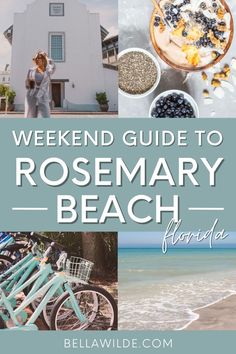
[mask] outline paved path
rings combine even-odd
[[[102,114],[86,113],[88,112],[83,113],[79,112],[80,113],[70,113],[64,112],[66,113],[61,112],[59,113],[52,113],[52,118],[95,118],[116,118],[118,117],[117,113]],[[24,114],[22,113],[10,113],[6,115],[4,113],[0,112],[0,118],[24,118]]]

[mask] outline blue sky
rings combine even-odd
[[[3,33],[9,26],[13,24],[13,18],[14,12],[22,12],[26,9],[26,5],[36,0],[0,0],[0,70],[4,70],[5,64],[10,63],[11,59],[11,47],[10,45],[3,35]],[[101,24],[112,34],[118,34],[118,0],[77,0],[80,2],[86,4],[89,11],[92,12],[97,12],[100,14]]]
[[[158,248],[161,246],[164,234],[160,232],[119,232],[119,248]],[[236,232],[226,232],[230,235],[223,240],[213,242],[213,248],[221,246],[222,247],[227,247],[231,246],[236,247]],[[186,247],[208,247],[209,247],[209,240],[205,240],[200,243],[193,241]],[[183,243],[181,243],[181,247],[185,247],[187,246]]]

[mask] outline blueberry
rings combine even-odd
[[[167,16],[166,19],[169,21],[172,19],[171,16]]]
[[[200,4],[200,8],[204,10],[205,8],[206,10],[206,4],[207,3],[203,2]]]
[[[219,31],[214,31],[214,35],[218,40],[221,35],[221,32]]]
[[[217,4],[215,2],[212,4],[213,8],[216,8],[217,6]]]
[[[188,33],[184,30],[182,32],[182,36],[185,37],[187,37]]]
[[[175,101],[178,97],[178,95],[174,93],[172,96],[173,100]]]

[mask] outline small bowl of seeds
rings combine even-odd
[[[183,91],[179,90],[168,90],[158,95],[153,101],[150,107],[149,113],[149,117],[154,118],[199,118],[199,111],[198,106],[196,102],[191,95]]]
[[[123,95],[130,98],[141,98],[146,96],[153,92],[157,87],[159,83],[161,75],[161,70],[159,64],[157,60],[152,54],[145,50],[141,48],[129,48],[120,52],[118,58],[119,80],[119,92]]]

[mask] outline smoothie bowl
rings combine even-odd
[[[156,51],[163,61],[172,67],[176,69],[188,71],[198,71],[206,69],[216,64],[225,56],[231,45],[233,38],[234,27],[232,14],[227,4],[224,0],[157,0],[150,22],[150,33],[152,43]]]

